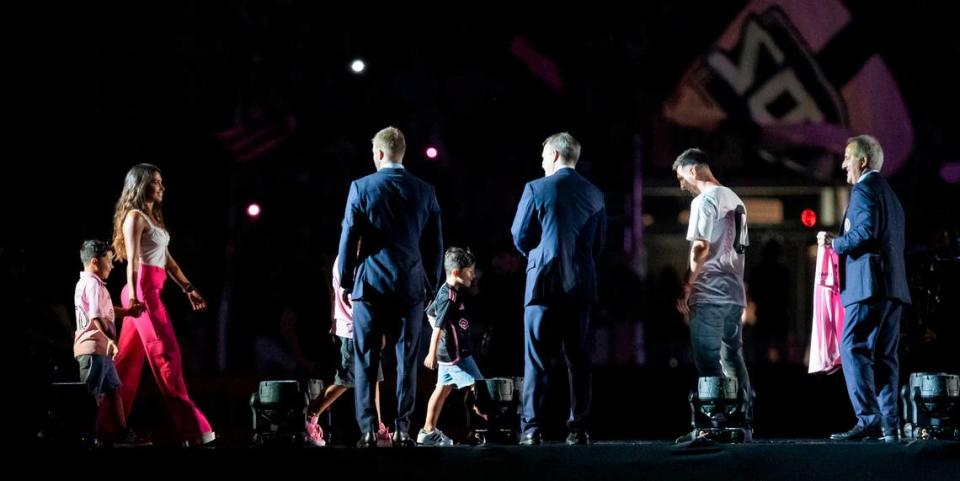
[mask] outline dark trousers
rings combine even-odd
[[[743,354],[741,317],[744,307],[733,304],[696,304],[691,307],[690,326],[695,365],[700,376],[723,376],[737,379],[738,388],[747,404],[747,422],[752,421],[752,389]]]
[[[410,417],[414,411],[417,382],[417,357],[424,310],[421,302],[409,303],[378,299],[374,300],[356,300],[353,304],[355,355],[355,394],[357,423],[362,433],[377,432],[379,423],[374,402],[376,385],[380,363],[382,336],[387,335],[388,345],[395,343],[397,363],[397,395],[398,405],[395,426],[396,432],[409,432]]]
[[[591,356],[589,343],[590,307],[573,305],[528,305],[525,309],[525,366],[523,388],[523,413],[520,426],[524,433],[538,432],[542,427],[546,403],[548,380],[548,369],[551,359],[563,354],[568,368],[570,395],[570,416],[567,424],[571,431],[587,430],[591,399]]]
[[[897,398],[899,370],[898,350],[902,304],[899,300],[883,299],[855,303],[845,307],[845,323],[842,336],[840,350],[843,371],[848,393],[859,423],[864,426],[897,429],[899,425]]]

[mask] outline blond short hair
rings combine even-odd
[[[404,134],[398,129],[392,126],[383,129],[376,133],[372,140],[372,144],[375,149],[383,150],[394,158],[399,160],[403,157],[406,148]]]

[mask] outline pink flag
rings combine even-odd
[[[844,312],[840,296],[839,277],[839,260],[837,255],[830,246],[819,246],[818,251],[814,287],[814,304],[808,373],[826,372],[830,373],[841,367],[840,350],[840,342],[842,338],[844,319]]]

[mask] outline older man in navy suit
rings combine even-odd
[[[848,140],[842,165],[849,183],[853,185],[849,205],[843,222],[842,235],[835,237],[826,232],[818,232],[818,243],[822,245],[829,242],[840,257],[841,298],[845,311],[845,323],[841,343],[841,359],[848,393],[857,417],[857,424],[849,431],[831,435],[834,440],[860,440],[881,439],[888,442],[899,440],[899,422],[897,403],[899,365],[897,353],[902,309],[911,299],[906,279],[904,211],[896,195],[880,173],[883,162],[883,152],[877,140],[869,135],[861,135]]]
[[[522,445],[541,444],[548,378],[547,369],[551,358],[564,354],[568,368],[571,401],[567,444],[589,444],[588,422],[591,400],[591,356],[588,340],[590,309],[597,300],[596,266],[604,240],[606,218],[603,193],[574,170],[580,154],[580,144],[566,132],[550,136],[543,144],[542,163],[545,177],[528,183],[525,187],[511,230],[516,248],[528,258],[525,297],[525,368],[523,388]]]
[[[402,164],[405,147],[404,135],[397,129],[390,126],[377,133],[372,140],[374,162],[378,171],[351,183],[343,222],[339,250],[339,272],[345,300],[353,303],[355,354],[355,383],[356,417],[362,434],[360,447],[375,447],[379,422],[373,401],[381,352],[381,339],[385,334],[395,345],[397,364],[397,388],[398,410],[393,441],[394,446],[415,446],[408,429],[415,402],[418,346],[422,327],[425,297],[434,292],[441,278],[443,254],[439,206],[432,186],[406,171]]]

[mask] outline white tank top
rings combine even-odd
[[[166,255],[167,249],[170,239],[169,233],[164,229],[154,225],[150,217],[141,211],[137,210],[132,210],[140,213],[147,222],[148,226],[143,232],[140,240],[141,264],[159,267],[166,267]]]

